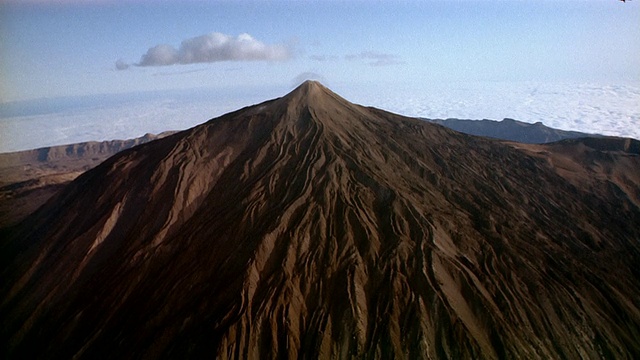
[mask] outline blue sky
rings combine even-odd
[[[329,84],[405,84],[413,86],[445,81],[635,81],[640,79],[640,3],[609,0],[483,1],[248,1],[244,2],[166,1],[50,1],[14,2],[5,0],[0,6],[0,52],[2,84],[0,102],[36,98],[176,89],[269,86],[289,87],[296,77],[304,72],[318,74]],[[131,66],[126,70],[116,71],[116,61],[135,65],[155,45],[166,44],[178,50],[182,41],[216,32],[234,39],[245,33],[266,46],[286,48],[287,58],[245,61],[230,59],[222,61],[145,67]]]

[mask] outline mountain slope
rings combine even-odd
[[[124,140],[114,140],[98,142],[87,142],[47,147],[31,150],[7,153],[0,153],[0,228],[13,225],[34,211],[61,189],[65,185],[85,171],[94,167],[116,153],[143,143],[167,136],[173,132],[165,132],[157,135],[149,134],[139,138]]]
[[[258,357],[477,358],[632,358],[640,353],[639,264],[640,207],[615,183],[594,179],[598,191],[567,180],[544,153],[550,148],[523,148],[458,133],[433,124],[351,104],[316,82],[307,82],[284,97],[233,112],[192,129],[123,152],[81,176],[8,235],[1,246],[2,268],[1,306],[3,350],[8,357],[115,358],[254,358]],[[640,165],[639,157],[623,152],[609,152],[612,165],[619,158]]]

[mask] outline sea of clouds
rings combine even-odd
[[[432,118],[488,119],[500,120],[507,117],[531,123],[539,121],[554,128],[640,139],[640,84],[610,85],[580,84],[539,84],[529,83],[452,83],[410,87],[394,86],[377,87],[371,86],[335,85],[332,89],[350,101],[387,110],[409,116]],[[136,94],[43,100],[0,105],[0,153],[80,142],[135,138],[150,133],[186,129],[228,112],[283,95],[291,89],[274,87],[254,90],[195,90],[160,93]]]
[[[269,91],[259,91],[249,92],[187,90],[162,93],[128,94],[29,101],[9,104],[0,104],[0,153],[81,142],[136,138],[149,133],[157,134],[168,130],[184,130],[205,122],[214,117],[266,100],[265,95]]]
[[[354,92],[353,97],[359,97],[362,104],[374,104],[387,110],[405,115],[433,119],[457,118],[478,120],[483,119],[499,120],[510,118],[530,123],[541,122],[547,126],[560,129],[640,139],[640,84],[608,85],[565,83],[540,83],[487,82],[483,83],[466,83],[430,84],[427,90],[409,87],[389,89],[389,93],[367,93],[363,91],[358,95]]]

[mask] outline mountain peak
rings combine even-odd
[[[311,80],[306,80],[297,87],[296,89],[300,89],[311,90],[326,89],[319,81]]]
[[[570,161],[567,150],[555,158],[544,158],[555,149],[531,146],[523,151],[492,140],[458,134],[441,126],[350,103],[317,82],[307,81],[285,96],[221,116],[202,125],[120,153],[76,179],[22,223],[0,233],[0,305],[2,358],[121,358],[142,353],[157,358],[344,358],[601,358],[631,358],[640,352],[640,311],[629,299],[640,298],[637,270],[640,261],[639,236],[640,209],[630,200],[638,186],[639,157],[616,154],[587,158],[597,176]]]
[[[292,102],[297,104],[316,107],[317,106],[328,106],[337,101],[344,104],[350,104],[349,102],[327,88],[317,81],[308,80],[299,85],[299,86],[283,97],[288,103]]]
[[[289,93],[287,96],[292,95],[306,97],[312,96],[316,96],[329,93],[334,93],[319,82],[311,80],[306,80],[301,84]]]

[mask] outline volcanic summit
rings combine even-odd
[[[638,146],[634,139],[588,139],[548,145],[524,145],[465,135],[434,124],[351,103],[316,82],[308,81],[283,97],[235,111],[188,130],[123,151],[77,178],[18,226],[2,230],[0,286],[1,349],[3,358],[149,358],[487,358],[636,358],[640,356],[640,155],[627,151]],[[606,140],[620,146],[600,147]]]

